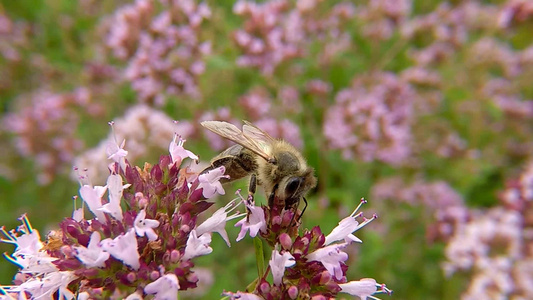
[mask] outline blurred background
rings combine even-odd
[[[202,120],[224,120],[238,125],[246,118],[276,137],[285,139],[298,147],[316,170],[319,186],[308,196],[309,206],[302,220],[305,229],[318,225],[327,233],[356,207],[362,196],[370,202],[363,208],[368,218],[375,212],[381,217],[357,234],[365,243],[349,247],[349,279],[372,277],[395,291],[391,299],[533,299],[533,126],[533,2],[526,0],[492,1],[443,1],[375,0],[365,1],[277,0],[252,2],[147,0],[127,1],[67,0],[0,1],[0,222],[8,231],[18,225],[17,218],[25,212],[43,237],[73,211],[72,198],[80,189],[72,167],[87,168],[93,185],[104,185],[108,170],[104,142],[112,137],[107,121],[114,120],[117,139],[126,139],[127,159],[141,165],[167,153],[174,131],[187,138],[186,146],[205,162],[231,144],[198,126]],[[223,290],[243,290],[257,272],[250,238],[228,248],[218,236],[213,237],[213,254],[198,259],[198,274],[205,285],[189,297],[217,298]],[[0,284],[10,284],[17,269],[5,260],[0,262]],[[246,180],[226,187],[227,197],[221,197],[219,207],[231,199],[234,191],[247,186]],[[0,252],[12,252],[12,246],[0,243]],[[235,239],[237,229],[228,233]]]

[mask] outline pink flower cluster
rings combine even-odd
[[[106,154],[106,150],[110,142],[127,140],[126,148],[130,149],[127,157],[132,161],[149,156],[152,153],[156,153],[160,152],[168,147],[168,140],[173,136],[174,132],[180,132],[183,138],[187,138],[193,134],[194,128],[190,122],[186,121],[176,123],[168,116],[163,112],[149,107],[143,104],[139,104],[129,108],[122,117],[116,118],[113,122],[113,132],[111,133],[95,147],[84,151],[75,157],[72,164],[80,169],[87,169],[88,174],[93,180],[102,181],[107,177],[108,169],[107,162],[109,154]]]
[[[308,55],[309,49],[313,42],[319,41],[324,44],[318,59],[325,62],[338,52],[350,48],[351,40],[348,34],[343,30],[343,24],[354,16],[353,4],[346,2],[339,3],[329,10],[321,10],[320,5],[321,0],[298,1],[294,4],[285,0],[277,0],[258,3],[243,0],[239,0],[233,7],[234,13],[244,18],[243,28],[235,31],[233,36],[236,43],[243,53],[236,62],[242,66],[259,68],[263,74],[270,75],[282,64],[295,58]]]
[[[38,180],[40,184],[48,184],[57,173],[62,173],[68,169],[74,157],[83,147],[82,141],[78,139],[76,131],[80,116],[85,113],[95,117],[102,113],[102,107],[94,99],[93,91],[82,87],[70,93],[55,94],[47,91],[39,91],[30,95],[20,96],[19,103],[26,103],[20,111],[6,115],[2,122],[6,130],[14,135],[16,148],[22,156],[35,158],[39,171]]]
[[[431,216],[426,229],[427,239],[431,241],[440,240],[445,240],[452,236],[459,225],[467,221],[470,215],[468,210],[464,203],[462,196],[444,181],[428,182],[418,180],[410,184],[398,177],[393,177],[382,180],[373,186],[371,193],[372,199],[385,204],[387,200],[406,203],[412,206],[420,206]]]
[[[22,54],[20,52],[20,48],[24,48],[28,43],[29,39],[30,27],[25,22],[19,21],[14,21],[7,15],[3,9],[0,12],[0,40],[2,41],[0,44],[0,56],[7,61],[14,62],[20,62],[22,58]]]
[[[412,4],[410,0],[370,0],[367,5],[362,5],[357,11],[356,16],[362,27],[361,30],[365,37],[377,41],[389,39],[398,28],[405,23],[408,18],[412,8]]]
[[[66,218],[59,224],[60,229],[48,234],[46,243],[41,242],[38,231],[32,228],[26,216],[21,219],[23,225],[16,230],[8,232],[2,227],[0,231],[4,236],[2,242],[16,245],[15,251],[6,258],[22,269],[16,276],[13,285],[0,287],[3,297],[26,298],[53,297],[72,299],[75,293],[79,299],[116,298],[136,299],[152,294],[158,299],[176,299],[178,291],[196,287],[198,279],[192,270],[193,266],[192,258],[210,253],[211,233],[223,230],[227,215],[223,207],[221,214],[223,218],[197,225],[198,215],[214,204],[204,200],[224,192],[218,180],[224,176],[223,168],[204,174],[193,173],[187,166],[179,167],[183,160],[190,157],[197,159],[195,155],[183,148],[183,143],[173,140],[170,144],[171,155],[163,155],[156,165],[145,164],[144,169],[130,165],[125,157],[128,153],[121,145],[110,143],[107,151],[114,163],[109,166],[110,173],[105,186],[93,186],[86,175],[80,175],[81,188],[78,192],[93,217],[85,218],[85,212],[83,208],[74,211],[72,218]]]
[[[379,160],[394,165],[400,165],[408,159],[411,153],[411,124],[413,117],[413,106],[416,94],[412,87],[392,73],[377,73],[367,77],[356,78],[351,87],[338,92],[335,98],[335,103],[326,110],[323,132],[331,149],[340,149],[345,158],[351,158],[356,157],[365,161]]]
[[[285,86],[279,90],[277,102],[271,98],[269,93],[264,89],[258,88],[254,89],[240,97],[239,102],[243,108],[251,118],[255,125],[269,133],[272,137],[286,140],[297,148],[303,148],[303,142],[300,135],[300,130],[297,125],[288,119],[283,119],[279,117],[300,110],[299,93],[297,89],[289,86]]]
[[[256,206],[252,196],[245,200],[241,195],[216,211],[203,222],[198,222],[199,216],[214,203],[205,200],[226,192],[219,181],[227,177],[224,166],[198,173],[182,163],[187,159],[198,160],[198,156],[183,147],[184,141],[176,133],[169,146],[170,155],[162,155],[156,165],[145,164],[143,168],[132,166],[125,158],[128,154],[123,143],[109,142],[106,153],[113,162],[110,166],[106,186],[92,186],[86,173],[81,175],[79,193],[92,218],[86,218],[84,207],[74,210],[71,218],[65,218],[59,225],[60,229],[49,233],[44,244],[26,216],[21,217],[22,226],[8,232],[2,227],[0,231],[4,237],[0,242],[15,245],[13,253],[4,257],[20,268],[12,285],[0,286],[1,297],[6,299],[51,297],[65,299],[119,298],[133,300],[153,295],[154,299],[178,299],[178,290],[195,289],[200,278],[195,274],[193,258],[212,253],[211,243],[213,233],[218,233],[229,247],[230,241],[225,227],[228,220],[242,218],[234,225],[241,228],[237,242],[248,236],[260,238],[273,248],[268,268],[259,270],[259,277],[247,293],[223,292],[233,299],[265,299],[300,298],[327,299],[344,292],[365,299],[379,293],[391,294],[392,290],[370,278],[349,281],[346,277],[348,255],[343,249],[362,241],[353,234],[375,220],[377,216],[367,219],[359,209],[366,202],[363,198],[358,207],[327,235],[323,234],[318,226],[299,234],[301,211],[285,208],[285,201],[274,196],[269,206]],[[232,212],[242,203],[248,213]]]
[[[533,3],[527,0],[508,0],[503,7],[498,19],[499,26],[506,28],[510,27],[515,23],[522,23],[527,21],[533,19]]]
[[[353,234],[353,233],[376,219],[376,215],[369,219],[365,218],[362,212],[357,212],[366,201],[362,199],[359,205],[352,214],[340,221],[330,234],[324,235],[318,225],[309,230],[305,230],[302,234],[298,233],[299,222],[294,220],[298,213],[283,208],[284,203],[275,198],[271,207],[262,206],[263,211],[262,218],[266,223],[264,230],[258,230],[260,235],[273,249],[267,270],[258,272],[263,273],[254,284],[255,288],[248,293],[239,292],[235,293],[229,292],[223,293],[234,299],[294,299],[305,298],[326,300],[336,296],[340,293],[345,293],[365,299],[370,298],[375,299],[374,294],[385,293],[390,295],[392,291],[383,284],[377,284],[375,279],[365,278],[355,281],[348,281],[346,276],[348,255],[344,250],[352,244],[363,242]],[[267,281],[267,276],[270,272],[272,276],[272,282]],[[358,217],[362,219],[361,223],[357,222]]]
[[[422,37],[427,41],[422,48],[411,48],[410,55],[417,65],[424,66],[445,62],[448,58],[453,56],[455,51],[469,41],[470,32],[483,29],[497,29],[497,17],[498,11],[495,6],[487,5],[483,5],[476,1],[468,1],[455,6],[446,2],[441,4],[433,11],[427,14],[414,17],[402,24],[400,29],[403,37],[410,40],[414,40]]]
[[[454,273],[468,271],[471,275],[469,285],[462,298],[467,299],[474,299],[485,298],[489,299],[502,298],[517,298],[528,299],[533,297],[533,289],[531,285],[533,281],[533,254],[531,250],[533,246],[533,240],[530,233],[533,229],[533,221],[531,217],[533,212],[533,164],[530,163],[517,180],[509,180],[507,189],[500,194],[504,205],[485,210],[475,210],[471,212],[471,217],[468,221],[461,223],[447,245],[445,251],[447,260],[443,265],[443,269],[449,277]]]
[[[197,85],[198,78],[205,70],[205,63],[202,59],[211,52],[211,43],[207,41],[201,42],[200,29],[203,21],[210,18],[211,12],[206,3],[196,4],[194,0],[178,1],[161,1],[161,10],[156,16],[153,1],[149,0],[137,0],[134,4],[128,5],[116,11],[114,18],[109,24],[110,30],[107,39],[107,44],[118,58],[129,61],[124,73],[125,78],[131,82],[132,87],[137,93],[141,101],[162,105],[168,96],[184,96],[194,99],[201,99],[201,93]]]

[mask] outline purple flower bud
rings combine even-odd
[[[290,299],[296,299],[298,295],[298,288],[295,286],[290,286],[288,290],[287,289],[287,293]]]
[[[259,291],[264,294],[268,294],[269,293],[271,288],[269,283],[263,280],[262,281],[259,286]]]
[[[160,275],[159,272],[155,271],[152,271],[150,274],[150,280],[153,281],[154,281],[159,278]]]
[[[137,276],[135,272],[129,272],[126,277],[126,278],[128,282],[133,283],[137,278]]]
[[[290,250],[292,246],[292,240],[290,236],[286,233],[283,233],[279,236],[279,240],[284,250]]]
[[[324,285],[330,281],[331,281],[332,277],[332,275],[326,270],[320,274],[320,279],[319,283],[320,285]]]
[[[181,257],[180,252],[175,249],[174,249],[171,251],[170,258],[171,263],[177,263],[179,261],[180,257]]]

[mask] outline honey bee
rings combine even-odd
[[[304,200],[305,206],[300,214],[300,218],[308,205],[305,196],[309,190],[315,187],[317,183],[313,168],[308,166],[302,155],[295,147],[283,140],[274,138],[249,122],[244,121],[242,131],[232,124],[220,121],[205,121],[200,124],[207,129],[237,144],[230,147],[212,159],[210,166],[200,173],[204,173],[224,165],[229,179],[222,179],[223,183],[240,179],[250,175],[249,189],[249,197],[253,197],[257,185],[263,186],[268,199],[269,208],[273,206],[275,199],[280,204],[284,205],[285,209],[299,207],[300,199]]]

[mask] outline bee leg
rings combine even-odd
[[[301,221],[300,220],[304,213],[308,205],[308,203],[305,197],[302,197],[304,201],[305,205],[299,216],[297,221]]]
[[[275,193],[278,187],[278,184],[276,184],[273,189],[269,196],[268,200],[268,204],[271,209],[274,205]]]
[[[296,223],[300,222],[301,218],[303,215],[308,205],[307,200],[306,201],[305,197],[302,197],[304,201],[305,205],[303,209],[298,217],[296,221]],[[300,201],[301,200],[298,200],[295,206],[295,213],[294,213],[290,223],[290,226],[288,227],[292,227],[293,226],[293,222],[295,218],[298,208]]]
[[[256,192],[257,180],[256,174],[251,174],[248,189],[248,201],[253,201],[255,192]]]

